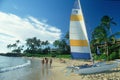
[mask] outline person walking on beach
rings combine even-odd
[[[52,59],[50,59],[50,69],[52,64]]]
[[[48,58],[45,58],[45,62],[47,68],[48,65]]]

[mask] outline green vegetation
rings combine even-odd
[[[115,59],[120,58],[120,40],[118,40],[116,36],[120,35],[120,32],[113,33],[111,27],[116,26],[114,25],[118,25],[114,22],[113,18],[112,18],[108,16],[103,16],[100,22],[100,24],[98,24],[98,26],[94,29],[92,33],[92,37],[90,43],[91,50],[93,55],[94,59],[99,60],[111,60]],[[40,57],[51,57],[66,58],[70,58],[70,54],[69,37],[69,32],[67,32],[67,33],[63,38],[59,40],[55,40],[51,45],[49,41],[41,41],[41,40],[36,38],[36,37],[26,39],[26,43],[24,45],[20,45],[20,41],[18,40],[13,44],[9,44],[8,43],[7,48],[11,49],[11,53],[18,54],[22,53],[23,56],[33,57],[31,56]],[[101,54],[98,55],[97,53],[97,49],[98,47],[99,51]],[[53,47],[54,45],[54,49]]]
[[[55,55],[54,57],[52,54],[32,54],[26,53],[28,54],[24,54],[23,56],[32,57],[51,57],[55,58],[53,57],[58,58],[66,58],[70,59],[71,57],[71,55],[69,54]]]
[[[113,20],[113,18],[111,18],[108,16],[103,16],[100,23],[94,30],[92,33],[92,37],[91,44],[92,53],[97,53],[97,46],[99,49],[101,54],[100,55],[94,54],[95,59],[105,59],[110,60],[115,59],[120,57],[118,56],[120,56],[118,52],[119,52],[120,45],[120,41],[119,40],[119,44],[116,37],[118,35],[120,35],[120,32],[112,33],[111,27],[114,25],[114,26],[117,25]]]
[[[45,40],[47,41],[40,41],[42,40],[35,38],[37,37],[32,37],[34,38],[30,38],[26,39],[25,43],[24,45],[20,45],[20,40],[18,40],[13,44],[8,44],[7,47],[9,49],[11,49],[11,52],[10,52],[5,55],[9,56],[13,56],[17,55],[17,57],[20,53],[20,57],[22,54],[23,56],[34,57],[61,57],[61,56],[65,58],[68,58],[70,55],[70,48],[68,44],[68,38],[64,37],[63,39],[59,40],[55,40],[52,45],[51,43],[50,45],[49,41]],[[53,47],[54,45],[54,48],[49,47],[51,46]],[[7,55],[8,54],[10,55]]]
[[[20,45],[20,40],[17,40],[16,42],[12,44],[8,44],[7,47],[7,48],[13,50],[10,52],[15,53],[21,53],[21,51],[22,51],[24,46],[22,45]]]

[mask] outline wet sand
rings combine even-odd
[[[31,72],[32,71],[30,74],[23,76],[17,80],[49,80],[49,78],[51,75],[52,74],[48,65],[42,65],[41,63],[41,59],[39,58],[32,58],[31,60],[35,61],[39,61],[35,64],[37,65],[33,65],[35,62],[32,62],[31,65],[32,65],[34,66],[30,68],[32,68]]]
[[[33,69],[31,73],[27,75],[21,77],[16,80],[78,80],[82,79],[81,76],[78,75],[73,73],[67,74],[66,71],[66,66],[70,65],[69,62],[71,62],[69,59],[68,61],[66,60],[68,63],[61,63],[59,59],[53,59],[52,67],[51,68],[48,63],[48,66],[44,65],[43,67],[43,65],[39,65],[41,67],[39,68],[34,67],[36,66],[30,67]],[[35,59],[41,62],[41,59],[39,58],[33,58]],[[34,65],[36,63],[32,62],[31,65]],[[73,64],[76,64],[76,61],[72,61],[75,63]],[[38,65],[38,64],[36,65],[37,67]]]

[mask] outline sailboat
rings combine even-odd
[[[83,59],[87,60],[85,59],[89,60],[89,59],[93,60],[93,58],[91,52],[88,38],[85,24],[83,15],[81,7],[80,2],[79,0],[76,0],[73,7],[70,19],[70,28],[69,32],[70,38],[70,43],[71,55],[73,59]],[[75,73],[80,74],[86,74],[97,73],[107,71],[112,69],[118,66],[118,63],[116,62],[108,64],[105,62],[101,63],[94,63],[93,65],[89,65],[75,66],[70,66],[66,68],[72,69]]]
[[[91,51],[89,45],[88,38],[85,25],[84,20],[84,19],[80,5],[80,4],[79,0],[76,0],[73,7],[70,19],[70,28],[69,33],[70,37],[70,41],[71,55],[73,59],[91,59],[92,58]]]

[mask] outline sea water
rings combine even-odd
[[[31,64],[31,61],[25,58],[19,57],[10,57],[0,56],[0,80],[16,80],[17,76],[19,76],[20,75],[18,71],[19,70],[22,68],[27,66]],[[16,72],[17,70],[17,74]]]
[[[48,68],[42,66],[44,65],[41,64],[41,60],[37,59],[39,60],[33,58],[33,59],[18,57],[8,57],[0,56],[0,80],[48,80],[48,76],[49,77],[51,73]]]

